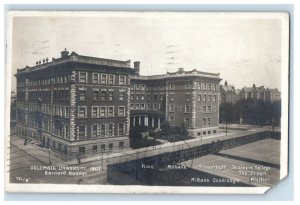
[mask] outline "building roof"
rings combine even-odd
[[[226,92],[230,91],[235,92],[235,90],[233,86],[231,85],[221,85],[222,89]]]
[[[62,54],[61,58],[52,58],[52,61],[48,61],[48,58],[43,60],[43,62],[39,61],[37,61],[35,66],[29,67],[31,66],[26,66],[25,68],[19,69],[17,71],[18,73],[29,72],[33,71],[40,70],[53,66],[66,63],[69,62],[84,63],[88,64],[101,65],[109,66],[123,68],[131,68],[130,65],[130,60],[124,61],[109,59],[93,57],[88,56],[80,55],[75,52],[73,52],[69,55],[67,50],[61,52]]]
[[[190,71],[184,71],[184,69],[183,68],[179,68],[178,71],[174,72],[167,72],[166,74],[160,75],[142,76],[143,75],[132,76],[132,79],[147,80],[155,80],[169,78],[174,78],[191,77],[201,77],[212,78],[221,80],[220,75],[219,73],[211,73],[199,71],[195,69],[194,69]]]

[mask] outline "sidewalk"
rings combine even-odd
[[[12,135],[14,136],[10,136],[10,146],[14,146],[22,150],[35,158],[39,161],[46,165],[49,165],[49,150],[40,147],[31,142],[28,142],[25,146],[24,143],[25,139],[17,137],[18,136]],[[64,160],[60,159],[61,157],[51,151],[50,152],[50,158],[51,164],[56,165],[65,165],[66,163]]]

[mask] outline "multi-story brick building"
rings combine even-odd
[[[265,86],[256,87],[256,86],[254,83],[252,87],[243,87],[239,93],[239,98],[242,99],[246,99],[259,100],[267,102],[271,102],[279,101],[281,100],[280,93],[277,88],[273,89],[263,87]]]
[[[17,123],[16,127],[18,135],[25,138],[31,138],[41,142],[43,146],[66,157],[73,157],[94,154],[104,152],[117,152],[123,149],[129,149],[129,126],[130,82],[129,75],[134,74],[134,69],[130,67],[130,61],[121,61],[83,56],[73,52],[69,56],[69,52],[65,50],[61,52],[61,57],[57,59],[53,58],[51,62],[46,59],[41,62],[36,62],[36,66],[18,69],[16,74],[17,82]]]
[[[46,59],[32,67],[27,66],[17,70],[17,115],[16,124],[17,134],[25,139],[30,138],[40,142],[42,146],[69,158],[107,152],[118,152],[129,147],[129,129],[138,125],[142,125],[156,129],[160,129],[161,123],[166,120],[173,126],[179,126],[184,123],[191,135],[195,137],[206,136],[217,132],[219,121],[219,85],[220,79],[219,74],[208,73],[195,70],[185,71],[181,68],[176,72],[153,76],[139,76],[140,62],[136,61],[133,68],[130,67],[130,61],[121,61],[83,56],[63,50],[60,58],[50,61]]]
[[[221,102],[224,103],[235,103],[237,100],[238,99],[237,96],[234,86],[230,85],[229,86],[227,81],[225,81],[224,85],[220,85]]]
[[[137,73],[131,77],[131,89],[130,104],[131,127],[141,125],[159,129],[161,123],[165,120],[169,121],[171,126],[180,126],[183,122],[188,130],[191,136],[196,137],[206,136],[217,132],[219,123],[219,85],[220,79],[219,74],[210,73],[197,71],[198,70],[184,71],[182,67],[176,72],[171,73],[169,72],[164,75],[142,76]]]

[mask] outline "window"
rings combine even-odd
[[[79,129],[78,137],[80,140],[83,139],[85,139],[85,133],[86,129],[85,131],[86,127],[84,126],[79,126],[78,131]]]
[[[190,113],[190,107],[191,106],[187,105],[185,107],[185,113]]]
[[[143,83],[141,86],[141,90],[145,90],[145,85]]]
[[[119,142],[119,148],[124,148],[124,142]]]
[[[145,100],[145,95],[143,94],[142,93],[141,98],[142,101]]]
[[[125,76],[124,75],[120,75],[119,78],[119,85],[125,85]],[[133,89],[133,84],[132,87]]]
[[[210,113],[211,113],[211,106],[208,106],[207,109],[208,109],[207,112]]]
[[[131,94],[130,97],[131,100],[134,100],[134,94]]]
[[[106,107],[102,106],[100,108],[100,117],[106,117]]]
[[[104,101],[107,99],[106,92],[107,91],[101,91],[101,100]]]
[[[156,110],[157,108],[157,104],[155,102],[153,105],[153,110]]]
[[[213,86],[213,90],[216,91],[216,84],[211,85]]]
[[[86,91],[80,91],[79,94],[79,100],[81,101],[85,101],[86,99]]]
[[[108,135],[109,137],[113,136],[113,123],[110,123],[108,127]]]
[[[134,109],[134,105],[135,104],[131,103],[130,108],[133,109]]]
[[[210,128],[211,125],[211,118],[207,118],[207,123]]]
[[[158,95],[154,94],[154,101],[157,101],[157,96]]]
[[[208,107],[204,106],[203,107],[203,113],[207,113],[207,109],[206,108]]]
[[[139,94],[136,94],[136,100],[139,100]]]
[[[79,147],[79,155],[81,155],[85,154],[85,147]]]
[[[186,94],[186,102],[189,102],[190,100],[190,94]]]
[[[198,95],[198,101],[201,102],[201,95],[202,94]]]
[[[118,134],[119,136],[123,136],[124,134],[125,128],[124,130],[125,126],[124,123],[120,123],[119,125],[118,123]]]
[[[203,118],[203,127],[206,127],[206,118]]]
[[[91,136],[92,138],[96,138],[97,136],[97,130],[98,126],[96,125],[92,125]]]
[[[135,88],[136,90],[140,90],[140,85],[138,84],[136,84]]]
[[[213,100],[214,101],[216,101],[216,95],[214,95]]]
[[[102,144],[101,147],[101,152],[104,152],[105,150],[105,144]]]
[[[168,82],[169,88],[169,90],[175,90],[175,84],[170,82],[169,84]]]
[[[100,129],[100,135],[101,137],[105,137],[105,132],[106,132],[105,128],[105,124],[101,124]]]
[[[210,82],[208,85],[208,90],[211,90],[212,88],[212,86]]]
[[[123,107],[119,107],[118,110],[118,116],[123,116],[121,117],[125,116],[125,107],[121,106]]]
[[[143,103],[141,103],[141,108],[142,110],[145,109],[145,104]]]
[[[191,82],[185,82],[185,89],[191,89],[192,85],[191,87]]]
[[[162,95],[160,95],[160,101],[163,101],[164,96]]]
[[[174,112],[174,105],[172,104],[170,104],[170,108],[169,112]]]
[[[138,110],[140,109],[140,104],[138,103],[136,103],[135,109]]]
[[[107,79],[107,75],[105,74],[101,74],[101,84],[106,84]]]
[[[87,73],[85,72],[79,72],[79,83],[87,83]]]
[[[170,94],[170,101],[174,101],[174,94]]]
[[[119,95],[119,101],[124,101],[125,92],[120,92]]]
[[[189,118],[184,118],[184,123],[188,128],[189,124]]]
[[[114,84],[114,80],[115,76],[113,75],[109,75],[108,82],[109,85],[113,85]]]
[[[79,106],[78,109],[78,118],[86,118],[87,116],[87,107],[85,106]]]
[[[99,99],[99,92],[97,91],[93,91],[93,100],[96,101]]]
[[[99,107],[92,106],[92,118],[97,118],[99,114],[98,115],[99,111]]]
[[[99,150],[96,149],[98,148],[97,145],[93,145],[93,153],[95,153]]]
[[[206,99],[206,95],[203,96],[203,100],[205,103]]]
[[[113,100],[113,92],[111,90],[109,93],[108,100],[111,101]]]
[[[208,97],[208,102],[212,101],[211,100],[211,95],[206,96]]]
[[[114,108],[115,107],[112,106],[108,107],[108,117],[114,117]]]
[[[109,150],[111,151],[113,148],[113,143],[109,143]]]
[[[131,90],[134,90],[134,84],[131,84],[130,87]],[[120,80],[119,83],[120,85]]]
[[[99,78],[99,77],[98,73],[93,73],[92,83],[94,84],[98,84]]]

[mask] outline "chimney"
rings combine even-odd
[[[139,75],[140,73],[140,61],[135,61],[134,64],[134,71],[136,75]]]
[[[41,61],[39,61],[38,64],[41,65]]]
[[[61,58],[65,58],[68,57],[69,53],[70,52],[66,50],[66,47],[65,50],[61,52]]]
[[[46,61],[47,64],[49,60],[47,56]]]
[[[36,61],[36,65],[38,65],[38,61]]]
[[[43,65],[45,63],[45,59],[43,59]]]
[[[178,71],[179,75],[180,74],[184,72],[184,68],[179,68]]]

